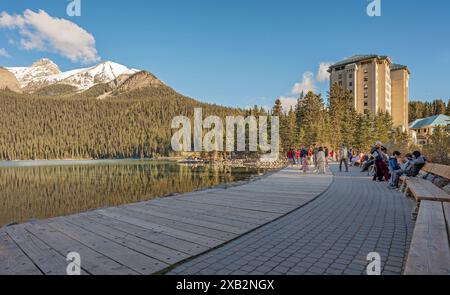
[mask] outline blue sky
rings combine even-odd
[[[296,97],[292,90],[294,85],[308,87],[312,85],[325,94],[329,81],[318,81],[317,76],[320,63],[334,62],[354,54],[374,53],[391,56],[394,62],[408,65],[411,70],[410,99],[430,100],[435,98],[450,99],[450,0],[427,1],[411,0],[382,0],[382,16],[370,18],[366,13],[367,0],[279,0],[275,1],[257,0],[167,0],[163,1],[143,0],[114,1],[98,0],[82,0],[81,17],[69,17],[66,13],[67,0],[0,0],[0,13],[5,11],[8,15],[23,14],[27,8],[37,13],[40,8],[50,16],[68,19],[90,34],[95,40],[94,48],[100,60],[110,60],[129,66],[150,71],[181,93],[200,100],[232,106],[269,105],[278,97]],[[0,65],[7,66],[29,65],[38,58],[49,57],[64,70],[85,66],[80,57],[70,59],[67,52],[57,52],[48,46],[25,49],[20,40],[19,30],[0,26]],[[303,81],[303,76],[312,78]],[[88,60],[88,65],[96,63]]]

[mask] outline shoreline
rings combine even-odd
[[[147,158],[137,159],[133,158],[115,159],[53,159],[47,160],[43,159],[31,160],[16,160],[0,161],[0,168],[10,168],[31,167],[54,166],[86,165],[118,164],[129,162],[139,163],[140,162],[155,162],[159,161],[176,162],[185,158],[181,157],[161,157],[159,158]],[[237,159],[233,160],[222,160],[209,163],[188,164],[184,163],[178,163],[181,165],[189,165],[193,166],[204,165],[219,167],[247,168],[268,169],[278,169],[286,167],[286,162],[281,160],[273,162],[264,162],[257,160],[250,161],[243,159]]]

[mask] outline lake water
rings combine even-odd
[[[42,161],[0,162],[0,226],[16,222],[20,223],[34,219],[42,219],[72,214],[100,208],[125,204],[158,198],[174,193],[183,193],[220,184],[249,179],[252,175],[264,173],[264,170],[253,168],[215,168],[208,166],[191,167],[168,161],[134,160],[103,160],[101,161]]]

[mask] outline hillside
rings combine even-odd
[[[95,99],[99,95],[113,90],[109,84],[99,84],[82,93],[57,94],[59,89],[50,89],[45,96],[34,94],[21,94],[8,91],[0,91],[0,160],[55,159],[79,159],[128,158],[151,157],[159,155],[171,155],[170,140],[173,133],[170,127],[172,118],[181,115],[192,116],[194,107],[202,107],[205,113],[214,114],[222,117],[233,114],[241,114],[240,110],[202,103],[179,94],[169,87],[144,87],[116,94],[104,100]],[[60,91],[68,90],[63,87]]]
[[[21,92],[19,83],[15,76],[10,72],[6,69],[0,67],[0,90],[3,90],[8,89],[15,92]]]

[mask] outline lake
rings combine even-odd
[[[170,161],[134,160],[100,160],[98,161],[38,161],[0,162],[0,227],[13,222],[19,223],[35,219],[42,219],[72,214],[111,206],[115,206],[163,197],[175,193],[184,193],[221,184],[250,179],[254,175],[264,173],[264,170],[255,168],[240,168],[201,166],[186,166]]]

